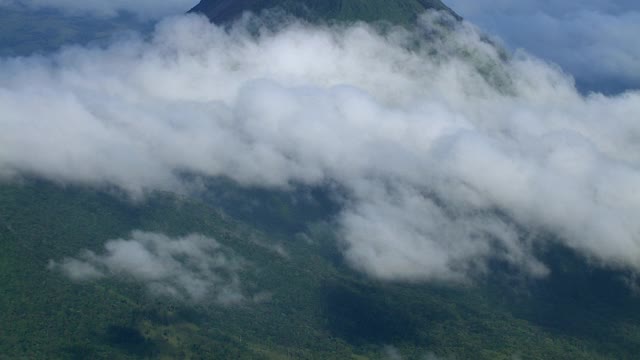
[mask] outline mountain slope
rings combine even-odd
[[[549,359],[633,359],[640,349],[638,302],[611,272],[585,270],[585,263],[570,264],[570,254],[551,261],[555,276],[523,287],[493,277],[489,285],[463,287],[420,284],[381,283],[364,277],[346,267],[333,247],[330,225],[320,223],[307,228],[304,235],[289,234],[257,224],[259,228],[231,218],[234,199],[252,198],[261,203],[272,203],[276,198],[284,210],[301,206],[275,193],[258,193],[228,184],[214,184],[219,191],[206,202],[157,193],[141,203],[133,203],[108,192],[74,186],[60,187],[43,181],[26,181],[22,184],[0,184],[0,325],[0,359],[137,359],[141,358],[326,359],[387,359],[385,345],[393,346],[407,359],[423,359],[429,352],[447,359]],[[95,281],[75,282],[47,266],[49,261],[78,256],[85,248],[101,253],[105,240],[128,237],[132,229],[178,236],[199,232],[230,247],[247,261],[240,280],[247,292],[252,289],[269,294],[263,300],[228,306],[205,301],[192,303],[150,293],[143,283],[114,275]],[[294,211],[280,211],[284,221]],[[274,244],[281,244],[285,253],[274,251]],[[244,215],[257,214],[252,209]]]
[[[243,12],[250,11],[258,13],[264,10],[279,8],[310,21],[387,21],[398,24],[407,24],[413,22],[420,13],[432,9],[446,11],[457,17],[455,13],[439,0],[294,0],[203,0],[190,11],[206,14],[214,23],[223,23],[231,21],[241,16]]]

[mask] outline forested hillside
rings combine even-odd
[[[295,219],[300,208],[315,209],[316,214],[331,213],[331,208],[315,201],[297,205],[287,193],[254,193],[221,181],[205,202],[159,193],[142,202],[134,202],[114,193],[79,187],[63,187],[36,180],[0,187],[0,274],[1,308],[0,350],[6,359],[31,358],[103,359],[124,358],[264,358],[268,359],[387,358],[390,352],[399,352],[408,359],[421,359],[430,352],[443,358],[506,359],[564,359],[634,358],[640,349],[637,307],[640,303],[626,288],[621,274],[589,270],[587,265],[569,253],[558,250],[548,254],[556,275],[546,280],[529,281],[504,273],[484,282],[466,285],[398,284],[373,281],[347,268],[336,248],[330,218]],[[140,283],[120,276],[109,277],[93,282],[71,281],[49,263],[78,255],[84,248],[103,253],[103,243],[111,239],[129,239],[133,230],[179,237],[197,232],[217,240],[247,262],[239,274],[244,300],[222,305],[211,298],[195,301],[155,295]],[[241,199],[253,199],[255,209],[228,207]],[[262,207],[277,207],[266,222],[260,220]],[[242,219],[256,218],[255,226],[229,217],[229,211]]]

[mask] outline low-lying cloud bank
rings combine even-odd
[[[0,177],[10,179],[28,174],[68,183],[117,185],[137,197],[152,189],[185,190],[180,174],[193,173],[205,176],[226,176],[246,185],[285,188],[290,184],[338,184],[350,198],[339,219],[344,254],[355,268],[385,280],[460,280],[486,272],[489,259],[503,260],[537,276],[548,272],[532,251],[547,241],[560,242],[601,265],[640,271],[640,93],[630,92],[619,96],[579,95],[569,75],[521,52],[508,62],[468,24],[443,27],[440,15],[429,14],[414,33],[397,29],[383,34],[364,24],[341,27],[316,27],[294,23],[253,36],[242,22],[228,32],[194,15],[163,21],[149,42],[130,38],[103,49],[71,48],[49,58],[0,59]],[[83,257],[84,270],[108,268],[110,255]]]
[[[129,239],[110,240],[106,243],[104,252],[99,254],[86,250],[76,258],[66,258],[59,262],[51,260],[49,269],[61,271],[75,281],[87,281],[110,277],[144,283],[152,293],[189,301],[212,301],[222,304],[235,304],[245,300],[241,287],[239,274],[243,261],[213,239],[200,235],[189,235],[181,238],[173,239],[161,234],[134,231]]]
[[[170,15],[185,13],[197,4],[199,0],[87,0],[0,0],[0,9],[3,7],[23,7],[34,10],[47,9],[53,9],[76,15],[85,15],[87,14],[100,17],[112,17],[124,13],[133,14],[141,18],[148,19],[155,19]]]
[[[491,33],[501,37],[511,48],[523,48],[538,56],[558,64],[578,78],[579,82],[588,89],[603,89],[609,91],[616,91],[626,88],[640,88],[640,47],[636,38],[640,30],[640,2],[633,0],[591,0],[571,1],[537,0],[500,1],[490,0],[447,0],[448,4],[464,17]]]

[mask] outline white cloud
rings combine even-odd
[[[0,7],[5,6],[21,6],[36,10],[43,9],[54,9],[73,14],[81,15],[86,14],[102,17],[108,17],[115,16],[121,13],[127,13],[134,14],[141,18],[147,19],[152,18],[158,18],[169,15],[175,15],[185,13],[197,4],[198,0],[119,0],[0,0]]]
[[[75,281],[86,281],[109,277],[144,283],[153,293],[169,296],[189,301],[201,301],[210,300],[223,304],[241,303],[245,298],[241,290],[239,274],[243,261],[213,239],[200,235],[191,235],[180,238],[173,239],[161,234],[134,231],[129,239],[110,240],[106,243],[104,252],[99,254],[86,250],[76,258],[66,258],[59,262],[51,261],[49,267],[54,270],[59,270]]]
[[[241,23],[229,33],[208,23],[204,18],[189,16],[162,22],[151,41],[123,40],[105,49],[73,48],[48,58],[5,59],[0,61],[0,176],[7,178],[29,174],[64,182],[99,185],[112,183],[140,197],[148,189],[185,190],[179,174],[184,172],[210,176],[225,175],[247,185],[284,188],[293,183],[310,185],[337,184],[348,193],[349,201],[339,219],[344,254],[354,267],[382,279],[427,280],[460,280],[485,272],[488,259],[500,258],[538,276],[547,273],[532,249],[548,241],[560,242],[602,265],[640,270],[640,191],[640,93],[630,92],[619,96],[579,95],[567,74],[521,52],[507,62],[468,24],[449,30],[435,25],[431,14],[413,34],[399,29],[383,35],[365,25],[328,28],[294,24],[253,37]],[[537,236],[552,233],[554,238]]]

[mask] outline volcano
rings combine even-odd
[[[190,12],[202,13],[215,23],[227,23],[236,19],[246,12],[260,13],[266,10],[278,9],[311,22],[332,22],[337,21],[342,22],[363,21],[367,22],[384,21],[396,24],[409,24],[414,23],[418,15],[428,10],[436,10],[448,12],[455,17],[460,18],[452,10],[439,0],[203,0]]]

